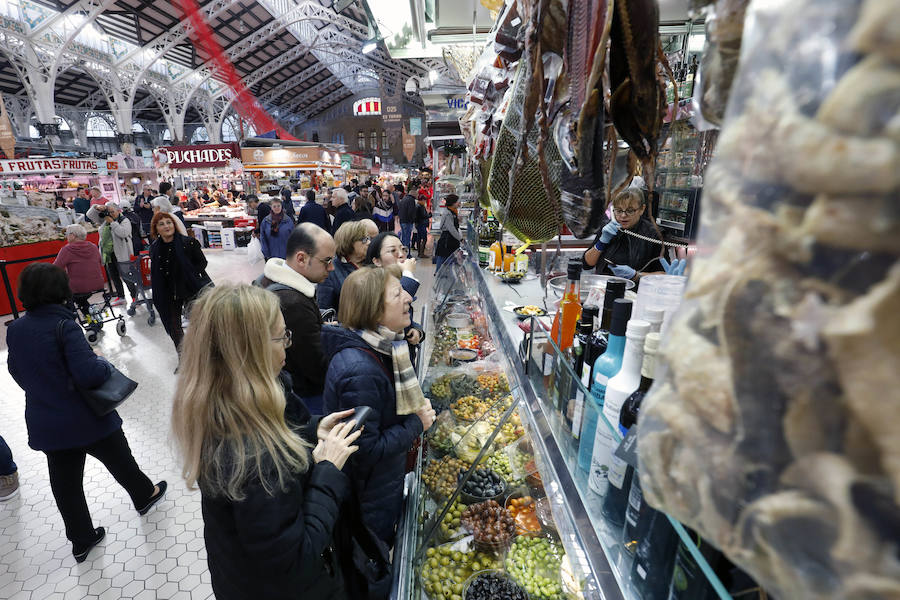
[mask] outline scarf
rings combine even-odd
[[[275,212],[270,213],[271,221],[271,233],[277,235],[281,222],[284,216],[284,210],[276,214]]]
[[[425,398],[410,360],[408,345],[402,333],[397,334],[383,326],[379,326],[377,331],[367,330],[357,330],[356,333],[368,344],[377,351],[392,358],[396,398],[396,411],[398,415],[407,415],[431,407],[430,402]]]

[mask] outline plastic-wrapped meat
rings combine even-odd
[[[713,14],[708,16],[706,21],[707,43],[701,63],[701,75],[702,93],[700,107],[703,117],[713,124],[720,125],[724,116],[733,80],[737,69],[742,41],[744,18],[749,0],[720,0],[716,4]]]
[[[716,154],[706,173],[698,256],[692,262],[684,303],[672,320],[660,355],[667,368],[645,398],[638,426],[641,484],[646,501],[698,531],[779,598],[827,600],[883,600],[900,598],[900,279],[900,141],[896,135],[900,102],[898,63],[889,57],[892,40],[900,39],[900,0],[772,0],[749,5],[740,67]]]

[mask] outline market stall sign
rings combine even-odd
[[[162,147],[158,150],[165,154],[167,167],[173,169],[227,167],[232,159],[237,157],[241,154],[236,143],[212,144],[186,146],[176,146]]]
[[[273,168],[277,169],[292,168],[298,169],[316,167],[320,161],[322,149],[316,145],[309,147],[271,148],[252,147],[254,148],[241,148],[241,154],[245,169],[256,170]]]
[[[37,173],[60,172],[96,173],[98,169],[98,160],[90,158],[84,159],[55,157],[53,158],[19,159],[13,160],[0,160],[0,174],[32,174]]]

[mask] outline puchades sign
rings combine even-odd
[[[225,144],[210,144],[187,146],[179,146],[159,147],[159,159],[164,159],[165,166],[172,169],[208,168],[217,167],[228,167],[232,159],[240,157],[240,148],[235,142]]]

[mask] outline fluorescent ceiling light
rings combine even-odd
[[[361,50],[363,54],[368,54],[376,49],[379,41],[378,39],[372,39],[366,41],[363,45]]]
[[[434,70],[430,70],[429,73],[429,78],[432,84],[436,82],[439,77],[438,71]]]

